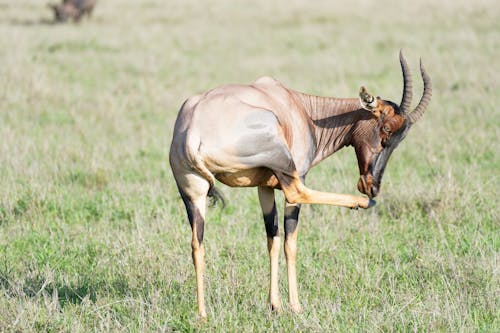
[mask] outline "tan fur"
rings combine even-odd
[[[279,280],[278,276],[279,266],[280,239],[281,237],[277,236],[272,238],[268,238],[268,249],[270,261],[270,280],[269,299],[273,310],[280,311],[281,307],[281,303],[279,293]]]
[[[264,168],[254,168],[235,172],[219,173],[215,175],[216,179],[228,186],[235,187],[244,187],[267,186],[273,188],[277,188],[279,185],[279,181],[270,169]]]
[[[296,176],[290,184],[281,183],[287,202],[293,204],[327,204],[352,208],[368,208],[370,203],[369,198],[355,196],[351,195],[323,192],[312,190],[304,186],[304,184]]]
[[[292,311],[297,312],[301,312],[301,306],[299,300],[298,293],[298,289],[296,269],[297,247],[298,225],[292,234],[287,235],[285,242],[284,248],[286,260],[287,268],[288,287],[289,299],[289,304]],[[286,204],[285,209],[285,215],[287,210],[295,206],[294,205]]]
[[[205,253],[204,246],[198,240],[197,230],[196,226],[193,226],[192,231],[192,240],[191,244],[192,248],[192,257],[195,268],[196,278],[197,291],[198,313],[201,318],[206,318],[207,316],[205,305],[204,296],[204,257]],[[203,217],[205,216],[206,202],[206,197],[200,196],[196,202],[196,207],[199,209],[200,213]]]

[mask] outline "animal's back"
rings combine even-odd
[[[185,147],[184,156],[200,155],[212,164],[214,171],[219,169],[217,163],[221,160],[255,166],[259,160],[254,158],[249,161],[247,157],[252,155],[249,150],[264,151],[269,150],[271,145],[286,146],[294,157],[298,169],[301,174],[309,168],[308,162],[311,158],[311,153],[308,149],[309,145],[293,145],[297,142],[312,142],[307,116],[296,103],[293,93],[279,82],[269,77],[263,77],[248,85],[225,85],[188,99],[180,110],[176,124],[174,137],[180,140],[177,144]]]
[[[70,3],[80,10],[90,10],[95,6],[96,2],[96,0],[65,0],[64,3]]]
[[[301,113],[293,97],[293,93],[279,82],[270,77],[265,76],[258,79],[253,83],[248,85],[236,84],[224,85],[209,91],[203,94],[190,97],[184,104],[179,114],[182,124],[189,118],[189,123],[193,125],[199,122],[206,124],[214,120],[213,126],[223,126],[226,128],[230,125],[235,125],[232,121],[243,117],[250,112],[257,110],[266,110],[272,112],[282,123],[286,123],[290,117],[301,117],[296,113]]]

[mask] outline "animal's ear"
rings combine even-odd
[[[363,85],[360,89],[359,94],[361,106],[366,110],[372,112],[372,113],[375,117],[379,117],[380,115],[380,110],[379,112],[378,107],[380,104],[380,97],[375,97],[368,92],[364,86]]]

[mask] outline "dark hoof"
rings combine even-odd
[[[376,205],[376,201],[370,198],[369,200],[369,204],[367,208],[370,208]]]

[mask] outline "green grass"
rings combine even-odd
[[[423,1],[401,4],[385,1],[372,2],[240,1],[183,2],[115,0],[100,1],[93,18],[78,25],[47,25],[50,13],[43,2],[29,1],[0,1],[0,331],[80,332],[99,331],[259,331],[383,331],[500,332],[500,212],[498,207],[500,114],[498,2],[492,1]],[[190,228],[167,161],[175,114],[186,97],[227,82],[250,82],[262,75],[271,75],[296,90],[322,95],[351,97],[362,84],[383,97],[399,103],[402,83],[397,54],[402,47],[414,72],[415,100],[419,99],[422,85],[418,76],[418,56],[422,56],[434,84],[434,96],[428,111],[391,158],[377,206],[367,211],[352,211],[336,207],[304,206],[301,214],[298,267],[299,293],[304,312],[295,316],[286,307],[287,285],[283,254],[280,270],[284,312],[277,314],[270,312],[267,297],[269,275],[265,233],[255,189],[232,189],[219,185],[228,200],[228,207],[209,209],[205,237],[208,322],[197,322],[194,271],[191,260]],[[311,188],[342,193],[356,193],[357,169],[353,150],[345,149],[311,171],[307,182]],[[279,194],[279,208],[283,210],[283,195]]]

